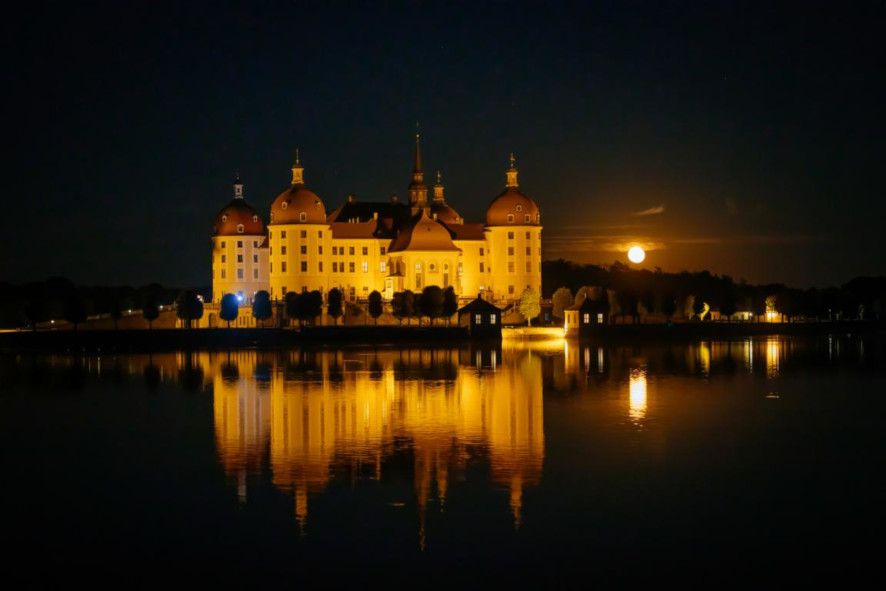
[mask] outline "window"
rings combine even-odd
[[[387,262],[384,261],[380,262],[380,271],[381,273],[385,273],[386,271],[386,263]]]
[[[307,261],[301,261],[300,265],[301,269],[301,272],[307,272],[308,268],[308,264]]]
[[[368,255],[368,248],[367,246],[363,246],[362,249],[362,254],[365,255],[363,256]]]
[[[334,261],[333,260],[332,266],[332,270],[333,272],[337,272],[338,270],[338,263]]]
[[[282,286],[281,291],[282,289],[282,295],[284,295],[285,296],[287,292],[287,288],[286,286]]]
[[[253,248],[258,248],[258,243],[257,241],[253,241]]]
[[[323,253],[323,247],[324,246],[320,245],[318,247],[318,254],[322,255]]]
[[[333,246],[332,249],[332,253],[333,255],[337,255],[338,253],[338,248],[337,246]]]
[[[306,220],[306,212],[300,212],[299,215],[299,219],[301,222],[305,222]]]
[[[321,260],[318,264],[318,271],[322,273],[323,271],[323,263]]]
[[[513,261],[509,261],[511,262],[508,262],[508,272],[510,273],[514,273],[515,271],[515,266]]]
[[[288,207],[288,202],[285,201],[281,203],[281,208],[283,209],[287,209]]]
[[[385,255],[386,251],[386,247],[385,246],[381,246],[380,250],[380,254],[383,255]]]
[[[525,238],[528,240],[532,239],[531,238],[531,234],[528,230],[525,234]]]
[[[429,271],[434,272],[436,271],[436,264],[434,263],[430,263],[429,266]]]
[[[490,314],[490,324],[496,324],[497,316],[497,315],[493,313],[494,314]]]
[[[323,234],[322,230],[319,230],[318,233],[318,238],[321,239],[323,238]]]
[[[258,269],[253,269],[253,278],[254,280],[258,280]]]
[[[223,250],[226,246],[226,242],[225,241],[221,241],[220,246]]]
[[[509,285],[508,288],[508,293],[510,294],[514,294],[514,287],[513,285]]]
[[[258,254],[253,254],[253,263],[258,263]]]
[[[350,273],[354,273],[355,271],[355,264],[353,261],[349,263],[349,271]]]
[[[300,233],[300,237],[303,238],[307,238],[307,231],[305,230],[301,230]]]
[[[354,255],[355,253],[355,248],[354,246],[350,246],[349,249],[349,255]]]
[[[480,314],[475,314],[474,320],[475,322],[475,324],[482,324],[482,315]]]
[[[526,263],[526,271],[527,273],[531,273],[531,263],[532,262],[528,261]]]
[[[226,278],[226,271],[225,269],[221,269],[221,278],[224,279]]]
[[[287,233],[284,229],[284,231],[281,231],[281,239],[286,239],[287,237]]]
[[[253,215],[252,220],[253,222],[257,223],[259,220],[257,215]]]
[[[281,248],[281,253],[282,255],[286,255],[287,253],[287,248],[284,244]]]
[[[241,241],[237,241],[236,245],[238,249],[239,249],[243,247],[243,242]]]
[[[368,263],[367,261],[363,261],[362,264],[362,270],[364,273],[368,272]]]
[[[522,211],[522,206],[521,204],[517,204],[515,208],[518,212]]]
[[[238,268],[237,271],[237,279],[243,279],[243,270],[242,268]]]
[[[603,313],[598,313],[597,316],[597,322],[598,324],[602,324],[603,322]]]
[[[510,240],[514,239],[514,232],[510,231],[507,234],[507,238]]]
[[[243,255],[241,254],[237,254],[237,263],[243,263]]]
[[[271,261],[269,264],[269,272],[272,273],[273,273],[273,264]]]
[[[221,263],[225,263],[226,261],[226,256],[227,255],[223,254],[221,256]]]
[[[481,247],[479,249],[479,254],[480,256],[484,256],[484,249],[485,248]]]
[[[509,256],[513,256],[514,254],[514,248],[513,246],[509,246],[508,249],[508,254]]]
[[[269,255],[273,255],[273,248],[271,245],[269,248]]]
[[[302,255],[306,255],[307,253],[307,245],[304,245],[304,244],[300,246],[300,252]]]
[[[282,273],[286,273],[287,267],[286,263],[285,261],[281,263],[281,271]]]
[[[415,265],[416,272],[417,271],[421,271],[422,267],[422,264],[419,262],[418,261]]]
[[[589,324],[590,322],[590,314],[588,313],[584,313],[583,316],[583,323],[585,324]]]
[[[527,246],[525,250],[527,256],[531,256],[531,247]]]
[[[514,223],[514,215],[512,214],[508,214],[507,217],[507,222],[510,223]]]
[[[482,273],[484,272],[484,264],[485,263],[481,262],[479,264],[479,272]]]

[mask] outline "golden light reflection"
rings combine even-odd
[[[260,469],[264,449],[269,448],[273,484],[293,494],[295,518],[302,532],[307,529],[310,497],[328,487],[335,466],[345,465],[358,475],[369,471],[374,479],[381,479],[384,462],[393,452],[395,440],[409,439],[414,456],[414,486],[419,522],[419,546],[425,547],[426,508],[433,503],[444,512],[450,483],[462,481],[470,448],[481,447],[487,451],[493,483],[506,490],[515,528],[523,522],[523,488],[540,483],[544,453],[541,359],[535,354],[517,351],[506,364],[500,363],[497,351],[483,352],[483,369],[477,372],[476,355],[452,350],[433,351],[388,351],[378,354],[317,352],[308,360],[287,355],[268,357],[271,378],[265,392],[253,378],[256,352],[244,352],[236,357],[237,380],[230,363],[214,363],[215,426],[220,458],[227,474],[245,488],[246,473]]]
[[[781,341],[776,338],[771,338],[766,341],[766,374],[768,378],[775,378],[779,376],[780,362],[780,358],[782,347]]]
[[[645,367],[631,368],[629,379],[629,415],[632,420],[637,421],[641,421],[646,417],[647,405],[647,376]]]

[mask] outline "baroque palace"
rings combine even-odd
[[[244,306],[249,304],[257,291],[268,290],[272,299],[281,300],[288,291],[341,290],[346,300],[364,300],[377,289],[387,301],[397,292],[407,290],[419,292],[426,286],[452,287],[461,299],[483,298],[503,305],[516,301],[527,287],[539,294],[541,286],[541,227],[539,206],[519,189],[517,168],[512,154],[504,190],[491,200],[483,222],[468,222],[446,201],[439,171],[430,196],[424,179],[420,135],[416,133],[413,171],[406,204],[393,196],[389,201],[363,202],[350,195],[342,205],[328,213],[323,199],[305,185],[304,169],[296,155],[290,186],[272,201],[268,223],[244,198],[244,188],[239,178],[234,183],[234,199],[217,214],[213,228],[212,271],[212,303],[217,304],[226,293],[236,294]]]

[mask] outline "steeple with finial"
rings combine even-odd
[[[292,185],[295,186],[300,185],[304,185],[304,180],[303,176],[304,170],[303,166],[300,163],[299,150],[300,149],[296,148],[295,155],[295,160],[291,170],[292,170]]]
[[[418,128],[418,124],[416,124],[414,166],[412,177],[412,181],[409,187],[410,206],[415,210],[427,207],[427,188],[424,182],[424,176],[422,164],[421,147],[420,141],[421,139],[420,132]]]
[[[242,182],[240,177],[239,170],[237,170],[235,176],[235,180],[233,184],[234,194],[234,199],[244,199],[244,186]]]
[[[441,172],[438,170],[436,174],[436,182],[433,188],[433,194],[434,192],[433,201],[436,204],[445,204],[444,191],[444,186],[442,182]]]
[[[516,160],[513,152],[511,152],[509,157],[510,165],[509,169],[507,171],[506,176],[507,178],[506,187],[513,188],[518,188],[518,170],[516,166]]]

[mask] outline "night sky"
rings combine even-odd
[[[415,122],[420,121],[428,184],[437,168],[442,170],[449,202],[469,221],[481,220],[487,204],[503,188],[508,152],[516,152],[522,189],[541,205],[545,258],[612,264],[634,240],[651,249],[644,265],[670,271],[707,269],[753,282],[783,281],[799,287],[840,283],[858,274],[886,274],[884,135],[886,131],[886,6],[883,2],[780,5],[744,2],[521,4],[516,3],[375,5],[280,2],[222,8],[122,2],[109,6],[66,3],[4,17],[6,166],[0,280],[19,282],[60,274],[81,283],[209,285],[210,229],[216,212],[230,199],[234,172],[240,169],[248,200],[266,216],[272,197],[288,186],[294,149],[300,147],[307,183],[332,211],[350,192],[367,201],[407,196]]]

